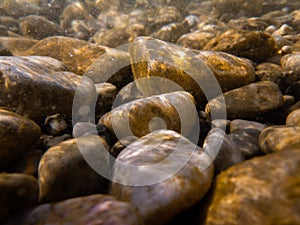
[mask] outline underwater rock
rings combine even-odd
[[[35,0],[2,0],[0,3],[0,12],[2,12],[4,16],[10,16],[14,18],[18,19],[21,17],[29,15],[33,15],[40,10],[39,9],[39,1]]]
[[[288,116],[286,120],[286,125],[289,126],[300,126],[300,109],[295,109],[297,110],[292,111]]]
[[[262,131],[259,137],[259,144],[262,152],[267,153],[272,153],[280,151],[285,151],[288,149],[294,149],[299,150],[300,148],[300,127],[298,126],[272,126],[267,128]]]
[[[67,124],[62,115],[58,114],[56,114],[54,115],[48,116],[45,120],[44,125],[45,131],[46,129],[47,134],[55,136],[57,136],[61,134],[66,131],[67,127]]]
[[[281,63],[283,70],[290,71],[292,71],[298,75],[299,75],[300,71],[299,63],[300,61],[300,53],[298,52],[294,53],[292,53],[284,56],[284,57],[281,58]]]
[[[67,66],[68,70],[77,74],[84,74],[90,65],[99,57],[103,54],[105,54],[108,49],[105,47],[94,44],[89,43],[85,41],[61,36],[51,36],[53,37],[46,38],[40,41],[25,53],[30,56],[36,55],[34,56],[46,56],[54,58],[63,62]]]
[[[113,180],[128,183],[136,182],[136,186],[128,186],[113,182],[111,187],[110,194],[123,201],[129,202],[139,210],[145,225],[155,224],[159,225],[163,224],[179,213],[187,209],[203,198],[211,185],[213,174],[213,166],[208,155],[195,145],[180,135],[173,131],[165,130],[160,130],[147,135],[127,146],[118,156],[113,171]],[[138,168],[125,169],[123,164],[133,166]],[[164,160],[168,156],[168,160]],[[148,183],[145,186],[144,182]]]
[[[21,213],[19,217],[13,216],[3,224],[8,225],[15,225],[13,224],[26,225],[31,224],[42,225],[50,223],[53,224],[71,224],[75,225],[88,224],[115,225],[143,225],[143,224],[137,211],[129,204],[124,202],[118,201],[113,197],[106,195],[96,194],[85,197],[74,198],[54,203],[47,204],[43,204]]]
[[[214,195],[208,210],[206,222],[207,225],[234,225],[243,224],[247,225],[258,224],[300,224],[298,203],[300,198],[298,190],[299,190],[300,150],[288,150],[248,160],[232,167],[220,174],[216,180],[216,185],[213,191]]]
[[[47,151],[42,157],[39,166],[39,175],[38,180],[40,192],[39,196],[39,200],[43,202],[50,202],[97,193],[105,193],[107,186],[107,180],[105,179],[92,168],[85,160],[82,154],[82,150],[85,157],[94,157],[99,158],[99,162],[101,166],[108,167],[108,162],[104,166],[105,161],[101,161],[100,157],[102,156],[95,149],[100,141],[108,152],[108,147],[106,141],[102,138],[95,135],[91,135],[65,141],[47,150]]]
[[[252,129],[256,130],[260,132],[261,131],[267,127],[266,125],[258,122],[246,120],[236,119],[230,122],[230,133],[233,133],[240,130],[251,129]]]
[[[3,220],[10,213],[35,205],[38,201],[38,189],[37,180],[33,176],[22,174],[13,173],[15,174],[0,173],[0,178],[0,219]]]
[[[51,36],[61,35],[64,33],[63,32],[59,25],[56,24],[50,21],[43,17],[34,15],[29,15],[31,16],[24,17],[20,19],[20,30],[23,36],[26,37],[40,40],[41,39]]]
[[[0,108],[0,138],[1,142],[0,147],[0,167],[1,169],[5,168],[8,164],[15,162],[15,160],[20,159],[27,151],[31,150],[38,141],[41,134],[41,129],[36,123],[31,120],[27,118],[12,112]]]
[[[234,165],[243,161],[244,159],[239,148],[238,147],[221,128],[214,128],[212,129],[211,129],[204,141],[203,148],[204,151],[210,156],[213,161],[215,169],[215,173],[218,174],[222,171],[227,169]]]
[[[178,44],[186,48],[190,48],[193,49],[202,50],[207,43],[216,36],[215,35],[215,34],[210,32],[200,31],[194,31],[196,32],[188,33],[183,35],[177,40],[177,44]]]
[[[100,118],[99,123],[103,124],[120,139],[127,136],[134,136],[141,137],[156,130],[163,129],[167,129],[181,132],[184,136],[188,137],[196,125],[197,127],[197,117],[193,98],[188,92],[173,92],[168,94],[156,95],[136,100],[119,106],[118,106]]]
[[[229,30],[217,36],[208,43],[202,50],[208,50],[221,51],[241,57],[247,58],[255,62],[261,62],[275,55],[278,49],[277,48],[274,38],[270,35],[264,32],[258,31],[236,30]]]
[[[271,111],[277,109],[283,105],[283,97],[281,92],[276,84],[270,81],[262,81],[250,84],[230,91],[226,92],[221,96],[215,98],[208,102],[205,110],[207,114],[214,112],[216,113],[224,110],[224,105],[221,104],[224,97],[226,107],[227,117],[230,119],[240,119],[255,118],[259,115],[261,115]]]
[[[0,44],[6,48],[8,50],[15,56],[24,56],[28,50],[38,42],[38,40],[30,39],[31,38],[26,38],[18,37],[20,38],[10,37],[0,37]]]

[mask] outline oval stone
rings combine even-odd
[[[273,110],[277,109],[283,105],[283,97],[281,91],[275,83],[268,81],[260,81],[262,82],[253,83],[227,92],[222,95],[224,96],[219,96],[208,102],[205,110],[208,115],[212,112],[218,113],[224,110],[222,102],[224,97],[226,107],[227,115],[228,119],[240,119],[255,118],[256,116],[264,114]]]
[[[113,180],[117,180],[125,183],[129,181],[130,183],[137,182],[135,186],[122,185],[116,182],[112,183],[110,193],[118,199],[129,202],[140,211],[145,225],[150,225],[155,224],[159,225],[164,224],[174,216],[195,204],[203,197],[211,185],[213,174],[213,165],[208,155],[198,147],[174,131],[161,130],[152,133],[134,142],[125,148],[118,156],[113,171]],[[175,163],[181,169],[170,172]],[[133,170],[124,169],[124,164],[128,166],[134,166]],[[149,185],[137,185],[145,182]],[[162,180],[159,182],[153,182],[156,180]],[[164,179],[166,174],[169,178]],[[155,166],[160,162],[159,167]],[[175,158],[170,157],[175,155]]]
[[[289,126],[300,126],[300,109],[295,109],[297,110],[292,111],[288,116],[286,120],[286,125]]]
[[[0,167],[1,169],[5,168],[8,164],[12,163],[16,160],[21,158],[26,151],[32,150],[32,149],[39,139],[41,135],[41,129],[36,123],[31,120],[27,118],[12,112],[6,110],[0,109],[0,141],[1,139],[0,146]]]
[[[108,145],[104,139],[95,135],[91,135],[89,136],[84,136],[77,139],[73,139],[65,141],[49,149],[41,158],[39,166],[39,175],[38,179],[40,192],[39,199],[43,202],[48,202],[55,201],[97,193],[105,192],[107,187],[107,181],[100,175],[85,161],[87,157],[93,157],[98,160],[99,159],[100,166],[105,167],[108,171],[109,162],[104,160],[101,161],[101,156],[99,152],[95,150],[100,143],[108,152]]]
[[[259,143],[261,150],[265,153],[271,153],[280,151],[288,149],[300,149],[300,126],[272,126],[267,128],[262,131],[259,137]]]

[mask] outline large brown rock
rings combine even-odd
[[[12,112],[6,110],[0,109],[0,141],[1,139],[0,146],[0,169],[5,168],[8,164],[12,163],[16,160],[21,158],[24,154],[32,149],[39,139],[41,135],[41,129],[36,123],[31,120],[27,118]]]
[[[140,219],[138,212],[129,204],[124,202],[118,201],[111,196],[98,194],[84,197],[69,199],[64,201],[48,204],[43,204],[41,205],[26,211],[21,214],[10,216],[12,217],[3,224],[8,225],[13,225],[17,224],[22,225],[27,225],[31,224],[42,225],[50,223],[54,225],[65,224],[71,224],[75,225],[90,224],[113,225],[143,225]]]
[[[37,40],[36,40],[28,38],[18,37],[19,38],[11,37],[0,37],[0,41],[1,45],[5,47],[8,50],[15,56],[24,56],[29,49],[39,41]]]
[[[276,44],[274,38],[270,35],[264,32],[260,31],[235,30],[234,30],[229,30],[221,34],[216,37],[209,42],[207,44],[202,50],[208,50],[221,51],[229,53],[238,56],[248,58],[255,62],[260,62],[265,61],[276,54],[277,50]]]
[[[230,168],[222,173],[217,178],[213,198],[208,211],[206,222],[207,225],[241,225],[239,224],[250,225],[255,224],[260,225],[283,224],[300,224],[299,211],[299,202],[300,198],[299,187],[300,153],[299,149],[292,149],[248,160]]]
[[[38,43],[28,50],[26,54],[29,55],[48,56],[59,60],[63,62],[67,67],[71,71],[77,74],[83,74],[92,63],[99,57],[107,51],[107,48],[95,44],[91,44],[85,41],[66,37],[58,36],[54,36],[42,40],[38,42]]]
[[[108,145],[104,139],[95,135],[80,137],[80,139],[72,139],[61,143],[49,149],[42,157],[39,166],[39,175],[38,179],[40,192],[39,197],[40,201],[45,202],[50,202],[64,200],[70,198],[105,192],[107,187],[107,182],[101,175],[94,171],[86,161],[82,154],[83,150],[85,158],[88,155],[95,157],[101,157],[98,152],[94,152],[99,142],[108,150]],[[108,161],[106,165],[100,165],[108,167]]]
[[[165,130],[161,130],[152,133],[134,142],[126,147],[118,156],[113,171],[112,180],[117,181],[112,184],[110,193],[118,199],[129,202],[140,211],[143,220],[146,225],[155,224],[159,225],[164,223],[179,213],[190,207],[200,200],[205,194],[211,185],[213,174],[213,165],[209,156],[201,149],[174,131]],[[131,186],[118,184],[119,181],[123,184],[129,183]],[[124,164],[130,167],[124,168]]]

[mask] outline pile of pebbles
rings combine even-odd
[[[164,1],[160,0],[113,1],[103,0],[1,0],[0,8],[0,223],[5,225],[80,224],[127,225],[180,225],[300,224],[300,49],[300,2],[296,0],[227,0]]]

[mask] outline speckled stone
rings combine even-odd
[[[34,225],[55,224],[71,224],[75,225],[90,224],[113,225],[143,225],[140,219],[138,212],[129,204],[124,202],[118,201],[111,196],[105,195],[98,194],[85,197],[81,197],[70,199],[64,201],[48,204],[43,204],[21,213],[19,217],[13,216],[3,224],[8,225],[13,225],[17,224],[21,225],[36,224]]]
[[[12,111],[30,118],[39,124],[43,124],[46,117],[52,115],[59,113],[68,121],[71,121],[72,109],[75,92],[82,81],[82,77],[70,72],[61,71],[66,69],[63,63],[50,57],[30,56],[28,57],[0,57],[0,87],[2,91],[0,93],[0,106],[7,108]],[[116,89],[113,85],[105,83],[97,86],[95,91],[99,94],[96,105],[95,114],[99,117],[109,110],[115,97]],[[88,99],[84,98],[84,103],[88,104]],[[80,110],[80,105],[77,106]],[[90,83],[94,85],[92,81]]]
[[[281,58],[281,64],[284,70],[290,71],[289,70],[293,71],[298,74],[300,73],[300,69],[299,65],[300,59],[300,54],[299,52],[295,52],[295,53],[288,54]]]
[[[99,57],[107,51],[107,48],[99,45],[89,43],[85,41],[67,37],[59,36],[51,36],[53,37],[46,38],[40,41],[26,52],[27,55],[44,56],[48,56],[54,58],[63,62],[67,66],[68,70],[77,74],[84,74],[89,66]]]
[[[290,149],[300,149],[300,127],[298,126],[272,126],[267,128],[262,131],[259,137],[259,143],[261,151],[265,153],[271,153],[285,150]]]
[[[215,167],[215,171],[217,174],[224,170],[225,170],[238,163],[242,162],[244,159],[239,148],[238,147],[221,128],[213,128],[208,134],[204,141],[203,148],[204,151],[210,156],[213,161]]]
[[[57,136],[61,134],[67,130],[67,124],[62,115],[58,114],[53,115],[49,116],[45,119],[44,125],[45,131],[46,129],[47,134],[55,136]]]
[[[235,30],[228,30],[210,41],[202,50],[207,50],[222,51],[238,56],[248,58],[255,62],[261,62],[275,55],[278,49],[277,48],[275,41],[273,37],[267,33],[259,31]]]
[[[37,142],[41,134],[41,129],[36,123],[31,120],[27,118],[12,112],[6,110],[0,109],[0,141],[1,139],[0,146],[0,167],[1,169],[5,168],[8,164],[12,163],[16,160],[21,158],[26,152],[34,148],[34,146]]]
[[[153,91],[162,91],[162,93],[167,92],[165,88],[170,86],[170,82],[177,84],[186,91],[190,92],[194,97],[197,103],[201,105],[205,98],[203,92],[218,95],[218,93],[212,93],[212,88],[217,92],[213,82],[214,78],[216,78],[221,88],[227,90],[251,83],[255,80],[254,69],[250,61],[233,56],[225,53],[217,52],[201,52],[189,51],[188,49],[169,44],[165,42],[150,38],[140,37],[136,41],[130,50],[131,57],[133,61],[132,68],[133,74],[135,79],[145,78],[160,77],[164,78],[161,82],[167,83],[160,88],[157,83],[141,87],[145,92],[148,88]],[[198,83],[203,87],[199,87]]]
[[[256,116],[264,114],[273,110],[277,109],[283,105],[283,97],[281,92],[276,84],[272,82],[268,81],[262,81],[260,82],[254,83],[227,92],[223,94],[226,106],[227,116],[230,119],[240,119],[255,118]],[[206,105],[206,113],[210,114],[212,111],[216,113],[222,110],[224,110],[222,104],[220,104],[223,96],[219,96],[211,101]]]
[[[160,169],[152,171],[148,169],[144,170],[139,167],[138,174],[133,176],[128,170],[124,170],[121,165],[124,163],[128,165],[141,166],[149,166],[159,162],[163,162],[163,166],[168,166],[170,162],[166,161],[161,161],[172,153],[181,157],[176,159],[176,164],[179,163],[181,168],[176,174],[170,174],[171,178],[153,184],[138,186],[126,186],[116,183],[112,184],[110,193],[118,199],[129,202],[140,211],[143,220],[146,225],[150,225],[154,224],[159,225],[163,224],[177,214],[190,207],[201,199],[210,187],[213,175],[213,166],[208,155],[199,148],[180,135],[173,131],[161,130],[152,133],[136,141],[128,146],[118,155],[117,160],[122,163],[115,164],[113,171],[113,179],[118,178],[124,180],[130,178],[133,182],[134,179],[141,180],[145,179],[145,176],[160,177]],[[187,155],[192,156],[187,163],[183,163]]]
[[[178,44],[186,48],[196,49],[198,50],[202,50],[205,45],[213,38],[215,37],[215,34],[210,32],[200,31],[194,31],[196,32],[188,33],[183,35],[177,40],[177,44]]]
[[[286,120],[286,125],[289,126],[300,126],[300,109],[295,109],[297,110],[292,111],[288,116]]]
[[[188,92],[171,92],[173,93],[152,96],[140,99],[121,105],[104,115],[99,121],[99,123],[103,124],[120,139],[127,136],[134,136],[141,137],[155,130],[162,129],[167,129],[181,132],[188,137],[190,131],[195,127],[197,119],[193,97]]]
[[[29,175],[21,174],[13,173],[15,174],[0,173],[0,219],[3,220],[3,218],[7,217],[9,213],[35,205],[38,201],[38,188],[37,181],[34,177]]]
[[[230,122],[230,133],[231,133],[235,132],[239,130],[250,129],[254,129],[260,132],[261,131],[267,127],[266,125],[258,122],[246,120],[236,119]]]
[[[104,193],[107,187],[107,182],[104,178],[91,168],[89,164],[85,160],[81,152],[84,151],[85,156],[99,157],[99,152],[93,152],[99,141],[108,151],[108,145],[104,139],[95,135],[81,137],[80,139],[73,139],[65,141],[49,149],[42,157],[39,166],[39,175],[38,179],[40,192],[39,197],[40,201],[45,202],[49,202],[67,199],[69,198],[83,196],[96,193]],[[98,163],[104,163],[102,161]]]
[[[283,224],[300,224],[299,211],[299,199],[300,201],[299,189],[300,151],[299,150],[288,150],[248,160],[232,167],[220,174],[217,178],[214,190],[214,195],[208,210],[206,222],[207,225],[241,225],[239,224],[250,225],[255,224],[260,225]]]

